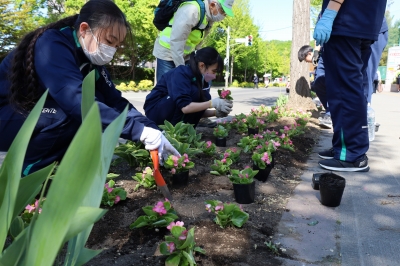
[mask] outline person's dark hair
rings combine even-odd
[[[107,0],[90,0],[83,5],[79,14],[65,18],[37,29],[25,35],[17,47],[15,47],[9,79],[11,84],[9,94],[9,101],[11,105],[19,111],[25,112],[29,112],[33,107],[41,96],[43,92],[39,87],[34,62],[34,50],[37,39],[48,29],[60,29],[66,27],[73,27],[77,30],[82,22],[86,22],[93,31],[106,29],[115,25],[126,27],[128,34],[131,34],[131,29],[123,13],[113,1]]]
[[[196,84],[198,88],[201,101],[205,100],[203,92],[204,85],[208,85],[204,80],[204,84],[203,83],[202,75],[199,69],[198,64],[199,62],[203,62],[207,68],[216,63],[218,63],[217,71],[222,73],[223,67],[223,61],[217,50],[211,47],[205,47],[201,49],[196,51],[195,51],[190,54],[190,59],[189,61],[191,69],[196,79]]]
[[[307,57],[308,53],[313,52],[313,48],[309,45],[305,45],[301,47],[298,52],[298,58],[301,63],[306,57]]]

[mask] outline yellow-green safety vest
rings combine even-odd
[[[207,21],[206,14],[199,28],[191,31],[185,44],[184,50],[184,54],[187,55],[194,51],[196,46],[201,42],[204,37],[203,30],[207,27],[208,23]],[[172,48],[171,47],[170,45],[170,41],[171,31],[172,27],[168,26],[161,32],[160,33],[159,41],[160,45],[168,49]],[[195,4],[198,9],[200,15],[200,8],[199,4],[195,1],[191,1],[189,2],[185,2],[180,5],[180,7],[181,7],[186,4]],[[173,25],[174,20],[174,16],[169,22],[169,25]]]

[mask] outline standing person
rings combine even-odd
[[[232,6],[235,0],[204,0],[205,10],[205,15],[203,20],[197,28],[201,15],[201,9],[197,1],[186,1],[181,4],[170,21],[169,26],[160,32],[154,44],[153,55],[157,58],[156,75],[157,82],[160,81],[162,75],[172,69],[180,65],[185,65],[185,62],[189,60],[189,55],[197,48],[200,43],[209,32],[209,30],[214,22],[222,21],[227,16],[233,17]]]
[[[210,89],[210,81],[216,78],[216,74],[223,70],[223,61],[221,57],[215,49],[210,47],[206,47],[191,53],[189,61],[190,65],[182,65],[177,67],[163,75],[161,79],[146,98],[144,108],[146,116],[152,120],[158,125],[164,124],[165,119],[174,125],[181,121],[192,124],[196,126],[202,117],[224,117],[228,115],[233,105],[232,102],[218,97],[211,100]],[[215,108],[215,110],[206,110],[210,108]]]
[[[383,52],[387,44],[388,40],[388,25],[384,16],[381,28],[379,32],[378,40],[371,45],[371,55],[368,62],[367,74],[369,78],[368,89],[366,92],[368,99],[368,103],[372,104],[371,102],[372,93],[376,93],[375,78],[377,75],[378,66]]]
[[[265,73],[263,76],[264,80],[265,88],[268,88],[269,84],[269,76]]]
[[[319,165],[326,169],[336,171],[369,171],[368,160],[366,153],[369,147],[367,120],[367,99],[364,94],[364,84],[368,84],[368,78],[366,70],[371,53],[371,44],[377,40],[382,23],[387,0],[324,0],[322,8],[323,13],[315,28],[314,35],[317,45],[324,44],[324,55],[326,84],[330,85],[327,95],[334,129],[334,133],[332,142],[333,148],[330,156],[326,156],[327,159],[319,161]]]
[[[257,74],[255,73],[253,77],[253,81],[254,85],[253,89],[257,89],[256,88],[258,89],[258,85],[259,81]]]
[[[130,29],[129,24],[121,10],[110,0],[90,0],[84,4],[78,15],[71,16],[35,30],[27,34],[16,48],[4,59],[0,65],[0,151],[7,151],[29,113],[47,88],[49,92],[43,110],[35,127],[28,146],[23,165],[23,176],[27,175],[57,161],[61,160],[82,121],[81,114],[82,80],[91,70],[95,70],[96,75],[95,88],[95,97],[100,111],[103,128],[107,127],[128,105],[128,113],[121,137],[130,140],[143,142],[148,150],[158,149],[161,156],[169,153],[180,155],[162,134],[154,122],[148,119],[135,109],[121,94],[115,87],[104,65],[111,61],[116,51],[121,45]]]

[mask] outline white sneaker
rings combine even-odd
[[[330,115],[326,115],[326,114],[322,117],[320,117],[318,118],[320,122],[319,126],[323,128],[330,129],[332,128],[332,121]]]

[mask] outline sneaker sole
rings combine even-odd
[[[344,168],[332,167],[323,165],[319,163],[319,164],[322,168],[327,169],[332,171],[347,172],[367,172],[371,169],[370,168],[368,165],[362,168],[355,167],[351,168],[350,167]]]
[[[326,129],[330,129],[333,127],[331,125],[327,125],[327,124],[320,123],[319,126],[322,128]]]
[[[319,154],[318,155],[319,157],[323,159],[334,159],[334,157],[332,156],[323,156]]]

